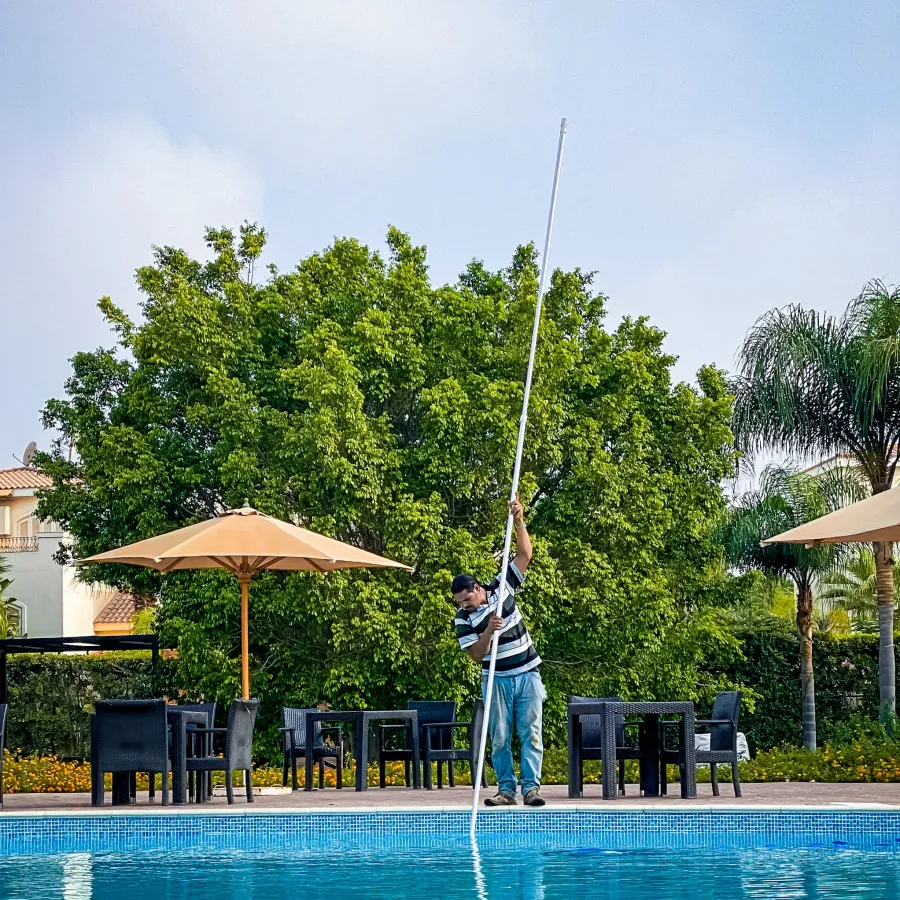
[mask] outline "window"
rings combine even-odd
[[[7,614],[9,625],[10,636],[19,637],[23,637],[27,635],[27,611],[26,604],[21,601],[13,601],[7,604]]]
[[[58,524],[52,520],[39,520],[32,516],[27,516],[18,520],[16,524],[15,536],[22,537],[31,537],[41,534],[54,533],[60,531]]]

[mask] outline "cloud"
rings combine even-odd
[[[132,274],[137,267],[150,261],[151,244],[173,244],[203,256],[203,226],[236,223],[262,214],[263,189],[255,173],[235,157],[214,150],[198,140],[174,141],[158,124],[144,118],[98,121],[70,136],[52,149],[20,132],[0,144],[6,214],[0,224],[0,267],[6,274],[1,300],[4,338],[0,374],[3,384],[21,384],[21,390],[7,394],[4,409],[0,465],[11,463],[10,453],[17,452],[39,432],[37,401],[60,395],[73,353],[112,342],[95,304],[105,293],[133,313],[139,300]]]
[[[427,143],[436,127],[445,132],[469,127],[473,116],[490,108],[504,118],[502,81],[513,90],[522,77],[539,69],[541,56],[521,15],[498,4],[461,0],[450,4],[420,0],[344,0],[340,4],[305,0],[261,0],[255,3],[197,0],[187,4],[174,0],[161,0],[137,10],[114,3],[109,14],[135,18],[159,38],[161,48],[181,74],[186,91],[193,93],[208,115],[265,152],[285,159],[297,154],[320,162],[362,157],[370,166]],[[491,83],[490,96],[482,88]]]

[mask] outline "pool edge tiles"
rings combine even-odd
[[[357,811],[336,813],[260,812],[164,815],[149,813],[19,815],[8,813],[0,816],[0,852],[6,855],[159,851],[313,851],[333,849],[362,850],[390,847],[413,848],[467,843],[469,815],[466,811],[364,813]],[[494,812],[478,817],[478,836],[487,845],[555,849],[589,846],[606,849],[659,849],[778,847],[813,847],[900,851],[900,811],[721,810],[711,811],[698,808],[685,812],[563,809],[529,814]]]

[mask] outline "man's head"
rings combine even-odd
[[[461,574],[454,577],[451,586],[452,598],[459,608],[469,611],[473,611],[484,605],[488,601],[485,589],[472,575]]]

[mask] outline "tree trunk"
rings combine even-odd
[[[879,630],[879,687],[881,720],[887,724],[892,724],[895,713],[895,690],[896,680],[894,646],[894,585],[892,563],[892,542],[875,542],[873,546],[875,556]]]
[[[797,625],[800,642],[800,656],[802,711],[803,745],[806,749],[816,750],[815,684],[813,662],[812,615],[812,591],[810,585],[798,585],[797,598]]]

